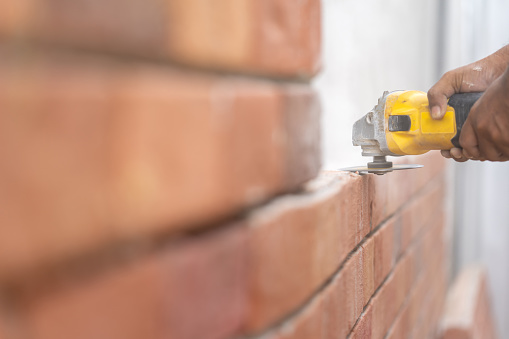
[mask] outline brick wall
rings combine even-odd
[[[1,2],[0,12],[0,206],[0,338],[124,338],[220,339],[235,338],[423,338],[434,334],[446,291],[449,240],[444,224],[445,163],[436,153],[418,158],[425,168],[378,177],[332,172],[320,172],[320,100],[308,83],[320,66],[320,1],[240,0],[97,1],[27,0]]]

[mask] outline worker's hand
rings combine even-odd
[[[485,92],[472,108],[463,126],[460,136],[459,142],[463,149],[462,158],[495,161],[509,161],[509,68],[502,76],[497,79],[487,88]]]
[[[442,119],[446,111],[448,99],[455,93],[470,92],[479,92],[486,91],[491,84],[504,73],[509,63],[509,45],[505,47],[485,58],[473,63],[445,73],[442,77],[428,92],[428,97],[431,115],[433,119]],[[462,162],[468,160],[461,148],[452,148],[454,149],[442,151],[442,155],[447,158],[452,158],[457,161]],[[482,158],[478,158],[467,152],[471,159],[476,160],[485,160]],[[462,136],[464,132],[465,127],[463,127]]]

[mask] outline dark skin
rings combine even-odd
[[[485,92],[472,108],[462,130],[459,141],[462,148],[456,148],[442,151],[443,156],[461,162],[469,160],[509,161],[509,45],[485,58],[473,63],[448,72],[427,92],[433,119],[441,119],[445,113],[448,98],[456,93],[467,92]]]

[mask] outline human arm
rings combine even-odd
[[[443,157],[452,158],[461,162],[470,159],[483,160],[502,161],[509,155],[506,151],[505,136],[509,131],[509,129],[505,129],[506,133],[501,133],[500,129],[506,124],[506,118],[509,119],[509,112],[505,97],[509,95],[506,90],[509,86],[509,74],[506,70],[509,63],[509,46],[506,46],[489,56],[476,62],[445,73],[442,77],[428,92],[428,96],[431,113],[434,119],[440,119],[444,116],[447,105],[447,101],[454,93],[469,92],[485,92],[472,109],[460,135],[460,144],[464,149],[456,148],[442,151]]]

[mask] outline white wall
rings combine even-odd
[[[351,130],[353,123],[371,109],[385,90],[413,89],[426,91],[438,76],[436,44],[438,1],[378,0],[323,0],[323,48],[324,70],[314,83],[321,94],[324,114],[323,119],[323,134],[324,164],[327,169],[365,164],[368,159],[360,157],[360,147],[353,147],[351,141]]]

